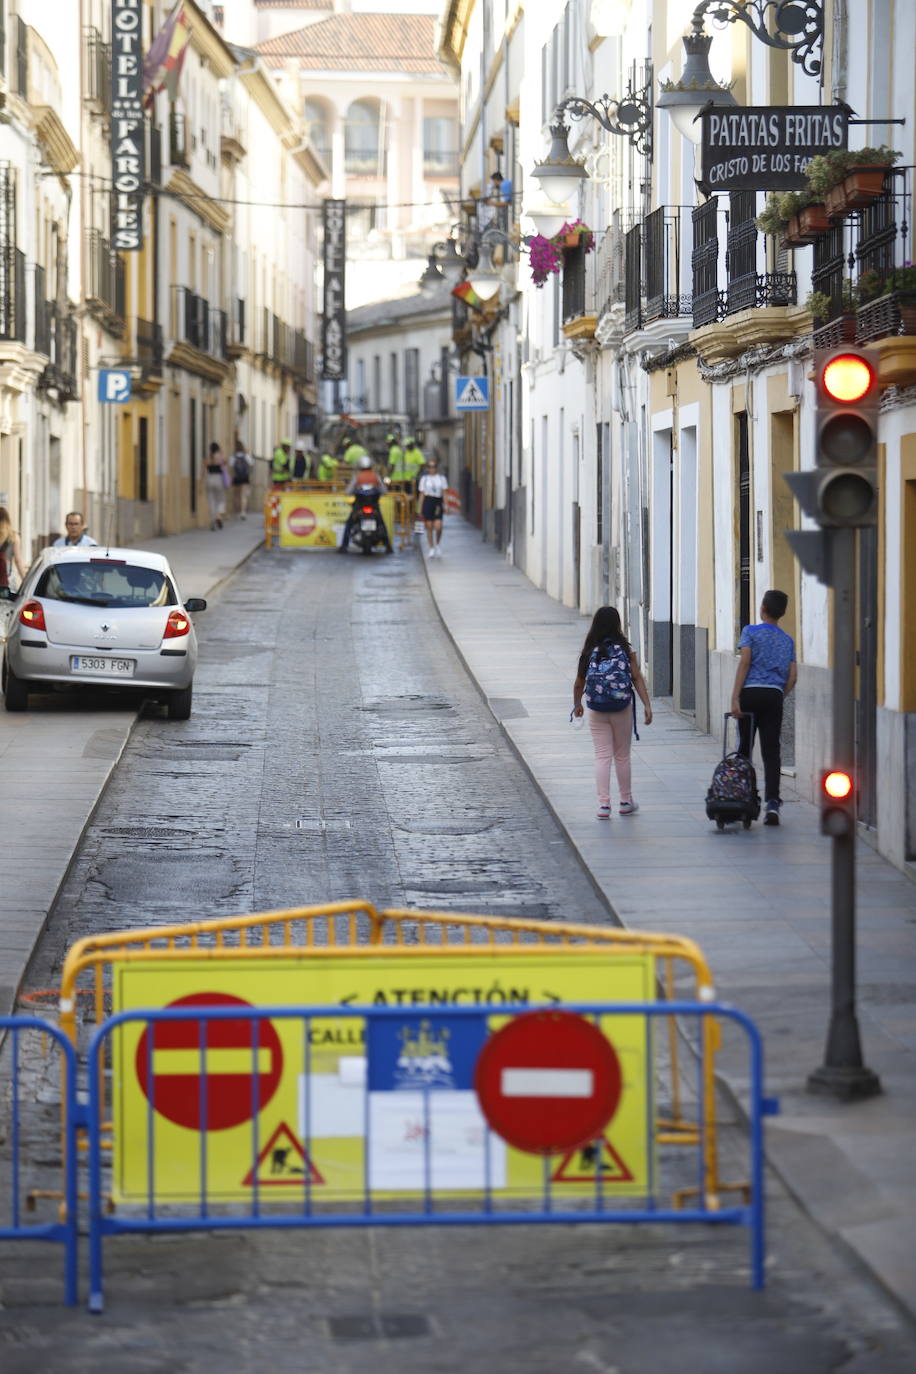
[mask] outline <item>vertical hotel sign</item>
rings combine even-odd
[[[346,378],[347,362],[345,317],[346,211],[346,201],[342,199],[324,199],[323,206],[324,251],[323,263],[324,275],[322,341],[322,380],[341,381]]]
[[[112,106],[111,125],[113,249],[117,251],[140,251],[143,246],[143,192],[145,169],[145,136],[143,102],[142,24],[142,0],[112,0]]]

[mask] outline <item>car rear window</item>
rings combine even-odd
[[[124,563],[107,565],[99,560],[54,564],[44,572],[35,589],[35,595],[49,599],[123,609],[173,605],[177,603],[177,597],[170,579],[158,570]]]

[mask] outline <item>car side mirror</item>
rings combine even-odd
[[[202,598],[192,598],[187,599],[185,603],[185,610],[190,613],[206,611],[207,605],[207,601]]]

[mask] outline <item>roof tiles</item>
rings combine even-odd
[[[327,70],[392,71],[413,74],[452,75],[436,55],[434,43],[434,18],[428,15],[365,13],[339,13],[287,34],[264,40],[255,47],[269,65],[279,65],[292,58],[305,68]]]

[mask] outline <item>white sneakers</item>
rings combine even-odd
[[[441,558],[441,547],[438,545],[434,545],[428,547],[427,555],[430,559],[435,558]]]

